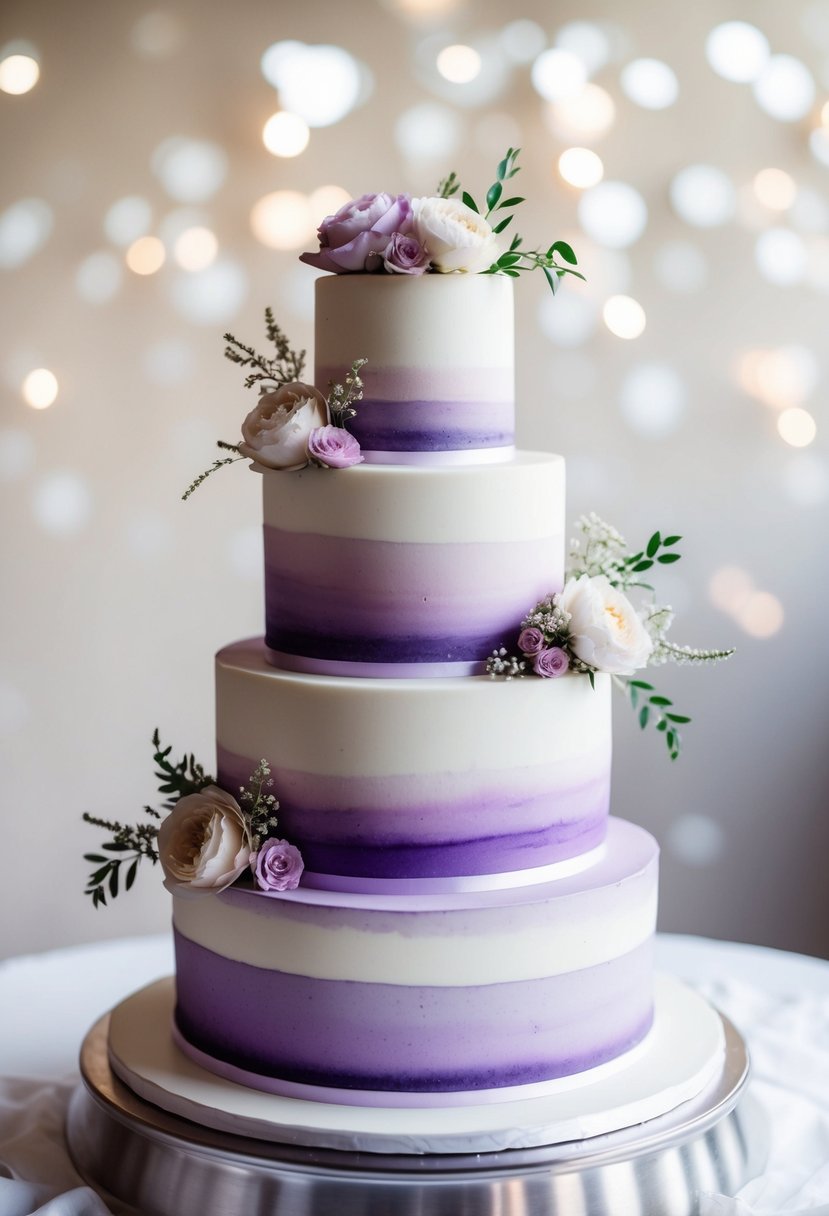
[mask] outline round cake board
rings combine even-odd
[[[173,978],[162,979],[127,998],[111,1012],[108,1053],[113,1071],[140,1097],[170,1113],[220,1131],[278,1143],[374,1153],[479,1153],[552,1145],[595,1137],[653,1119],[697,1096],[721,1074],[725,1042],[721,1017],[701,996],[671,976],[656,976],[654,1025],[647,1038],[617,1069],[579,1075],[573,1086],[547,1095],[486,1104],[432,1108],[371,1107],[331,1104],[273,1095],[244,1087],[210,1073],[183,1055],[172,1041],[172,1023],[175,995]]]

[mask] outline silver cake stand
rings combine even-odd
[[[148,1216],[475,1216],[688,1216],[698,1210],[700,1193],[733,1194],[763,1167],[766,1153],[766,1131],[750,1099],[739,1101],[748,1077],[748,1056],[742,1037],[723,1016],[726,1052],[720,1076],[697,1098],[664,1115],[628,1129],[568,1144],[476,1154],[396,1155],[275,1144],[214,1131],[167,1113],[141,1100],[111,1073],[107,1048],[109,1014],[88,1033],[81,1052],[81,1080],[70,1102],[67,1125],[68,1148],[77,1169],[96,1190]]]

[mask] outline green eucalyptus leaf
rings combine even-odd
[[[671,713],[666,715],[666,718],[673,723],[682,724],[689,723],[692,719],[688,716],[680,715]]]
[[[513,235],[510,247],[510,252],[518,248],[522,243],[523,238],[517,233]]]
[[[656,695],[649,698],[651,704],[664,707],[670,706],[674,703],[666,697],[660,695]]]
[[[105,865],[96,871],[89,877],[88,882],[93,886],[102,882],[110,870],[110,863],[108,861]]]
[[[109,888],[112,898],[116,898],[118,893],[119,879],[119,870],[116,865],[111,872],[109,880]]]
[[[681,555],[674,553],[672,554],[661,554],[657,559],[658,562],[664,564],[671,564],[681,559]]]
[[[553,243],[550,248],[549,254],[559,253],[563,260],[572,265],[577,265],[577,258],[572,248],[568,243],[559,240]]]
[[[647,556],[650,558],[654,557],[660,546],[661,542],[661,537],[659,532],[657,531],[649,539],[646,549]]]
[[[630,687],[650,691],[654,691],[654,686],[647,682],[638,679],[630,681]]]
[[[559,285],[559,281],[557,277],[551,274],[550,270],[546,267],[542,267],[543,272],[553,295],[557,293]]]
[[[499,205],[499,209],[502,209],[516,206],[526,201],[525,198],[516,196],[500,202]]]
[[[465,191],[462,194],[462,200],[464,204],[477,213],[479,213],[478,207],[471,195]]]
[[[633,708],[638,707],[639,694],[639,690],[631,684],[628,688],[629,697]]]
[[[501,197],[504,188],[499,180],[491,186],[487,192],[486,198],[488,211],[492,211],[498,203]]]
[[[664,546],[670,546],[676,544],[683,538],[678,535],[673,535],[665,538],[662,542]]]
[[[99,863],[107,861],[107,858],[102,855],[89,853],[91,854],[84,854],[83,856],[84,860],[90,861],[95,863]]]
[[[496,235],[500,233],[512,222],[513,216],[509,215],[500,221],[493,229],[493,233]]]
[[[113,842],[107,842],[102,845],[102,849],[112,852],[123,852],[129,850],[130,846],[126,844]]]
[[[635,573],[643,572],[649,569],[654,565],[653,561],[649,559],[646,559],[639,562],[632,567],[632,572]]]
[[[648,706],[644,706],[639,713],[639,722],[640,728],[644,730],[649,720],[650,714]]]
[[[666,731],[668,725],[666,720],[662,717],[657,724],[657,730],[662,731]]]
[[[519,277],[519,272],[513,269],[509,268],[505,268],[500,272],[511,277]]]
[[[132,863],[127,873],[125,883],[125,888],[128,892],[134,883],[137,872],[139,862],[139,858],[136,858]]]
[[[520,261],[520,255],[515,253],[505,253],[500,256],[497,264],[502,267],[514,265]]]

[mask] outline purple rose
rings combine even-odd
[[[335,214],[324,219],[318,229],[320,248],[316,253],[302,253],[300,260],[319,269],[340,273],[359,272],[380,267],[380,257],[384,254],[393,233],[405,234],[411,230],[413,213],[410,195],[401,194],[394,198],[386,193],[365,194],[341,207]]]
[[[259,887],[267,891],[280,891],[293,890],[298,886],[304,865],[299,849],[284,840],[269,839],[264,842],[259,850],[251,856],[250,864]]]
[[[533,668],[536,674],[544,678],[556,678],[564,674],[569,669],[569,659],[565,651],[559,647],[553,647],[540,650],[534,659]]]
[[[526,656],[533,656],[538,654],[544,647],[544,635],[538,628],[532,627],[528,627],[523,629],[518,638],[518,647]]]
[[[307,448],[309,457],[320,464],[332,468],[346,468],[363,461],[360,445],[357,438],[343,428],[332,425],[327,425],[314,429],[309,436]]]
[[[415,275],[423,274],[430,267],[430,256],[415,236],[397,232],[392,237],[384,253],[384,265],[386,270],[392,273]]]

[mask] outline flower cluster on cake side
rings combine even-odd
[[[692,719],[676,712],[670,699],[658,693],[651,683],[633,676],[644,667],[672,662],[680,664],[707,664],[730,658],[734,649],[697,649],[673,643],[667,636],[675,614],[669,606],[655,603],[653,587],[641,577],[657,565],[671,565],[681,559],[675,547],[683,537],[654,532],[643,549],[629,553],[625,540],[617,530],[592,513],[577,520],[578,535],[571,542],[564,588],[536,604],[521,621],[516,643],[517,655],[500,646],[486,661],[490,676],[510,679],[527,675],[554,680],[568,672],[583,674],[593,682],[597,673],[607,674],[626,692],[644,730],[650,723],[663,734],[671,759],[678,758],[681,742],[679,727]],[[646,593],[645,602],[637,609],[627,592],[638,589]]]

